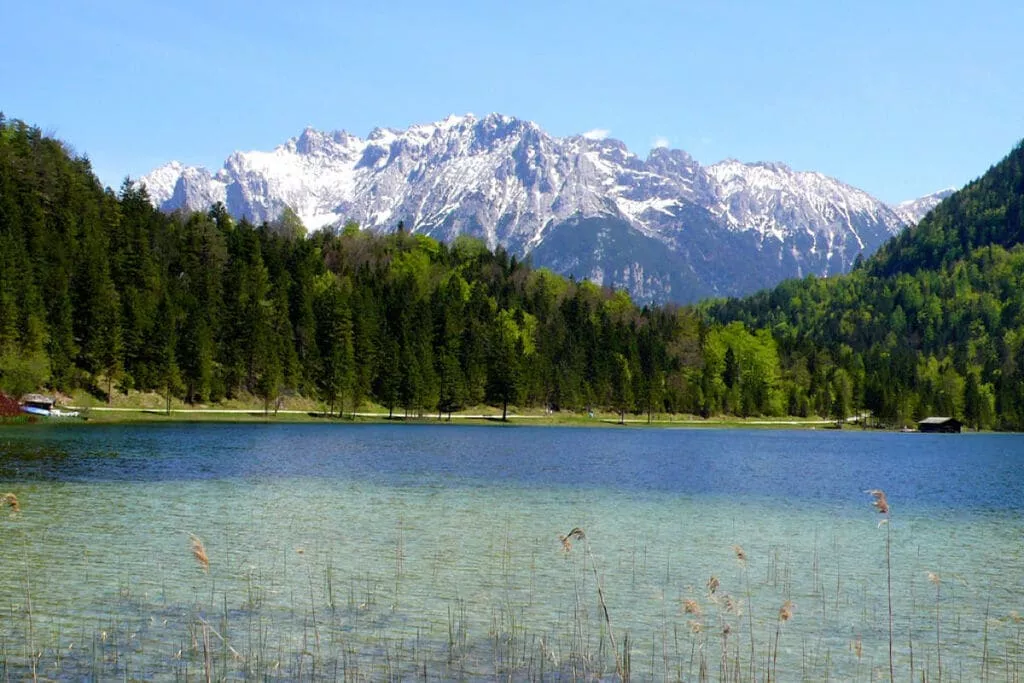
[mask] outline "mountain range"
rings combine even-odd
[[[271,151],[234,152],[217,172],[172,162],[141,178],[152,200],[161,210],[205,210],[220,201],[232,215],[256,222],[275,221],[288,206],[309,230],[351,221],[378,232],[399,226],[446,241],[465,233],[565,274],[628,290],[637,301],[684,303],[711,296],[744,295],[791,277],[847,272],[859,254],[868,255],[909,224],[913,224],[951,192],[947,191],[892,206],[822,173],[796,171],[781,163],[745,163],[731,159],[704,167],[684,151],[658,147],[642,159],[617,140],[586,134],[561,138],[550,135],[532,122],[495,113],[479,118],[468,114],[401,130],[377,128],[364,139],[342,131],[326,133],[310,128]]]

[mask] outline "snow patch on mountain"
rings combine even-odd
[[[781,163],[743,163],[732,159],[708,166],[707,172],[718,182],[718,197],[726,224],[734,230],[752,230],[781,241],[798,230],[830,236],[846,228],[863,249],[864,242],[855,228],[855,217],[867,217],[885,227],[884,231],[892,235],[901,229],[902,221],[883,203],[865,192],[817,172],[798,172]]]

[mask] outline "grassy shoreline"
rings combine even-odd
[[[58,398],[61,407],[81,412],[78,418],[43,418],[38,422],[50,424],[229,423],[440,424],[567,426],[653,428],[711,428],[834,429],[835,421],[818,417],[804,418],[780,418],[723,416],[707,418],[685,414],[656,414],[649,422],[646,415],[628,415],[623,422],[617,413],[528,410],[510,409],[506,420],[502,420],[500,409],[490,406],[477,406],[438,418],[438,414],[406,415],[404,410],[395,410],[391,416],[387,409],[377,405],[364,405],[354,412],[346,412],[343,417],[326,415],[325,407],[313,401],[301,398],[287,398],[277,410],[266,410],[258,399],[235,399],[212,405],[191,405],[173,400],[169,413],[164,398],[154,394],[134,394],[117,396],[109,405],[84,392]],[[861,425],[850,422],[845,428],[859,429]]]
[[[245,423],[422,424],[444,425],[449,424],[615,427],[638,428],[713,428],[717,427],[811,429],[830,428],[835,422],[824,420],[783,420],[728,418],[702,418],[690,416],[660,416],[649,422],[644,418],[627,418],[623,424],[616,416],[597,414],[593,417],[575,414],[509,414],[503,422],[500,413],[490,414],[478,413],[445,415],[440,419],[435,416],[389,416],[387,412],[359,412],[341,417],[303,411],[281,411],[266,414],[260,409],[244,410],[196,409],[186,410],[172,410],[170,414],[150,409],[132,409],[111,410],[100,407],[87,409],[83,417],[61,421],[100,424],[141,423],[198,423],[202,422]]]

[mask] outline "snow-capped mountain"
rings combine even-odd
[[[641,300],[689,302],[705,296],[744,294],[794,276],[847,271],[859,253],[869,254],[906,224],[894,210],[860,190],[818,173],[795,171],[781,164],[726,161],[704,168],[683,151],[658,148],[642,159],[618,141],[590,136],[553,137],[531,122],[493,113],[481,118],[468,115],[400,130],[377,128],[364,139],[342,131],[325,133],[310,128],[270,152],[233,153],[216,173],[172,162],[142,178],[154,202],[163,209],[203,210],[221,201],[233,215],[258,222],[275,220],[288,205],[310,229],[351,220],[373,230],[392,230],[401,220],[407,228],[444,240],[469,233],[566,274],[626,289]]]
[[[907,225],[915,225],[934,208],[945,199],[950,196],[956,191],[955,188],[948,188],[917,199],[902,202],[893,207],[894,210]]]

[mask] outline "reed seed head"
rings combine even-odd
[[[703,624],[700,622],[695,620],[689,620],[688,625],[692,633],[697,634],[703,632]]]
[[[781,607],[779,611],[779,620],[783,622],[789,621],[793,615],[793,611],[795,606],[791,600],[786,600]]]
[[[692,614],[698,617],[702,615],[702,610],[698,602],[692,599],[687,599],[683,601],[683,611],[687,614]]]
[[[3,504],[7,506],[14,512],[20,512],[20,507],[19,502],[15,494],[11,493],[5,493],[0,500]]]
[[[710,593],[713,594],[716,592],[720,585],[720,581],[716,576],[712,575],[709,579],[707,583],[707,587]]]
[[[941,583],[941,579],[939,575],[933,572],[927,571],[927,577],[928,581],[937,586]]]
[[[200,538],[190,533],[191,550],[194,557],[205,572],[209,573],[209,559],[204,544]]]
[[[566,536],[559,536],[563,551],[567,553],[571,551],[572,547],[572,540],[580,540],[585,538],[585,532],[579,527],[574,527]]]
[[[879,489],[874,489],[866,492],[874,498],[872,505],[877,509],[880,514],[889,515],[890,511],[885,492]]]
[[[739,602],[729,595],[724,595],[724,606],[727,611],[732,613],[738,616],[741,614],[741,607]]]
[[[733,545],[733,549],[737,559],[740,563],[745,563],[747,559],[747,555],[741,545]]]

